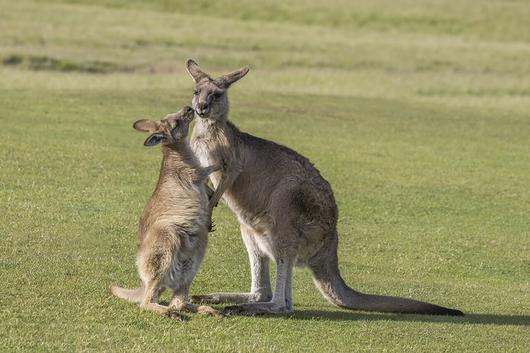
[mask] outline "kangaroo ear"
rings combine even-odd
[[[227,88],[234,83],[239,80],[243,77],[249,72],[250,68],[249,69],[248,65],[237,70],[222,76],[216,80],[219,85],[224,88]]]
[[[146,119],[142,119],[137,121],[133,124],[133,128],[139,131],[152,133],[158,129],[159,125],[157,122]]]
[[[186,67],[188,72],[191,76],[193,79],[195,83],[197,83],[203,79],[205,78],[209,78],[208,74],[201,70],[199,66],[194,60],[190,59],[189,58],[186,62]]]
[[[165,139],[165,136],[161,133],[153,133],[145,140],[144,145],[144,146],[149,147],[154,146],[160,143],[161,141]]]

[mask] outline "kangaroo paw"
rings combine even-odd
[[[216,228],[216,226],[213,220],[210,223],[209,228],[210,229],[208,229],[210,233],[215,232]]]

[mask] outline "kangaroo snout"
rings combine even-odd
[[[183,109],[183,113],[186,119],[189,121],[193,120],[195,111],[194,110],[193,108],[189,106],[185,106]]]
[[[197,102],[197,107],[196,111],[199,116],[202,116],[208,114],[210,109],[209,104],[206,102],[199,102],[198,104]]]

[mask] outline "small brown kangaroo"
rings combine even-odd
[[[206,73],[192,60],[187,60],[187,69],[196,84],[192,104],[199,118],[195,124],[192,146],[202,165],[221,165],[223,170],[212,173],[210,178],[216,189],[212,202],[217,201],[222,196],[227,205],[236,215],[240,224],[241,232],[250,259],[252,284],[250,293],[215,293],[193,297],[192,300],[209,303],[232,303],[241,304],[225,308],[225,313],[237,313],[249,315],[268,313],[288,313],[293,311],[292,296],[292,273],[294,265],[310,267],[316,285],[320,291],[331,303],[344,308],[355,310],[442,315],[464,315],[461,311],[410,299],[361,293],[350,288],[340,275],[337,254],[338,238],[337,225],[338,211],[331,187],[309,160],[291,149],[240,131],[228,118],[229,107],[227,93],[229,87],[248,73],[249,69],[245,67],[215,79]],[[269,258],[276,262],[276,286],[273,294],[269,277]]]
[[[136,130],[151,133],[144,143],[145,147],[161,144],[163,158],[158,183],[143,212],[139,225],[139,246],[137,256],[137,267],[143,285],[136,289],[126,289],[114,286],[110,290],[117,297],[139,304],[144,309],[179,320],[184,319],[180,312],[187,311],[217,316],[221,316],[220,312],[208,306],[190,304],[188,297],[189,288],[203,258],[206,250],[212,210],[210,206],[206,188],[208,177],[215,167],[202,168],[190,148],[187,138],[190,123],[195,116],[192,107],[185,107],[176,113],[170,114],[160,121],[142,120],[136,121],[133,126]],[[168,307],[158,304],[158,298],[167,287],[174,292]]]

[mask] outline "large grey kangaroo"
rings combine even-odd
[[[292,294],[292,272],[294,266],[307,266],[311,270],[315,284],[328,301],[340,307],[355,310],[442,315],[464,315],[461,311],[410,299],[361,293],[350,288],[344,281],[339,272],[337,252],[338,240],[337,225],[338,211],[331,187],[309,160],[288,148],[240,131],[228,118],[229,105],[227,91],[230,86],[247,74],[249,68],[245,67],[215,79],[203,71],[191,58],[186,64],[187,69],[196,84],[192,104],[198,118],[193,132],[192,147],[203,166],[220,165],[222,169],[211,174],[210,178],[216,190],[212,198],[214,203],[222,197],[239,221],[242,236],[249,256],[252,280],[250,293],[217,293],[195,296],[191,300],[209,303],[231,303],[240,304],[226,307],[224,312],[228,314],[237,313],[247,315],[271,313],[289,313],[293,311]],[[276,286],[273,294],[269,277],[269,258],[276,263]]]
[[[143,145],[148,146],[162,144],[163,159],[158,183],[144,210],[139,227],[139,245],[137,257],[138,272],[143,283],[141,287],[136,289],[126,289],[114,286],[110,289],[115,296],[139,304],[144,309],[182,321],[181,311],[196,312],[216,316],[222,316],[218,311],[208,306],[191,304],[188,299],[188,291],[206,251],[212,209],[209,202],[206,186],[208,176],[216,167],[201,167],[190,147],[187,138],[189,125],[195,115],[192,107],[185,107],[176,113],[170,114],[160,121],[144,120],[136,120],[133,127],[137,130],[151,133]],[[168,307],[158,304],[158,297],[167,288],[173,289],[173,297]]]

